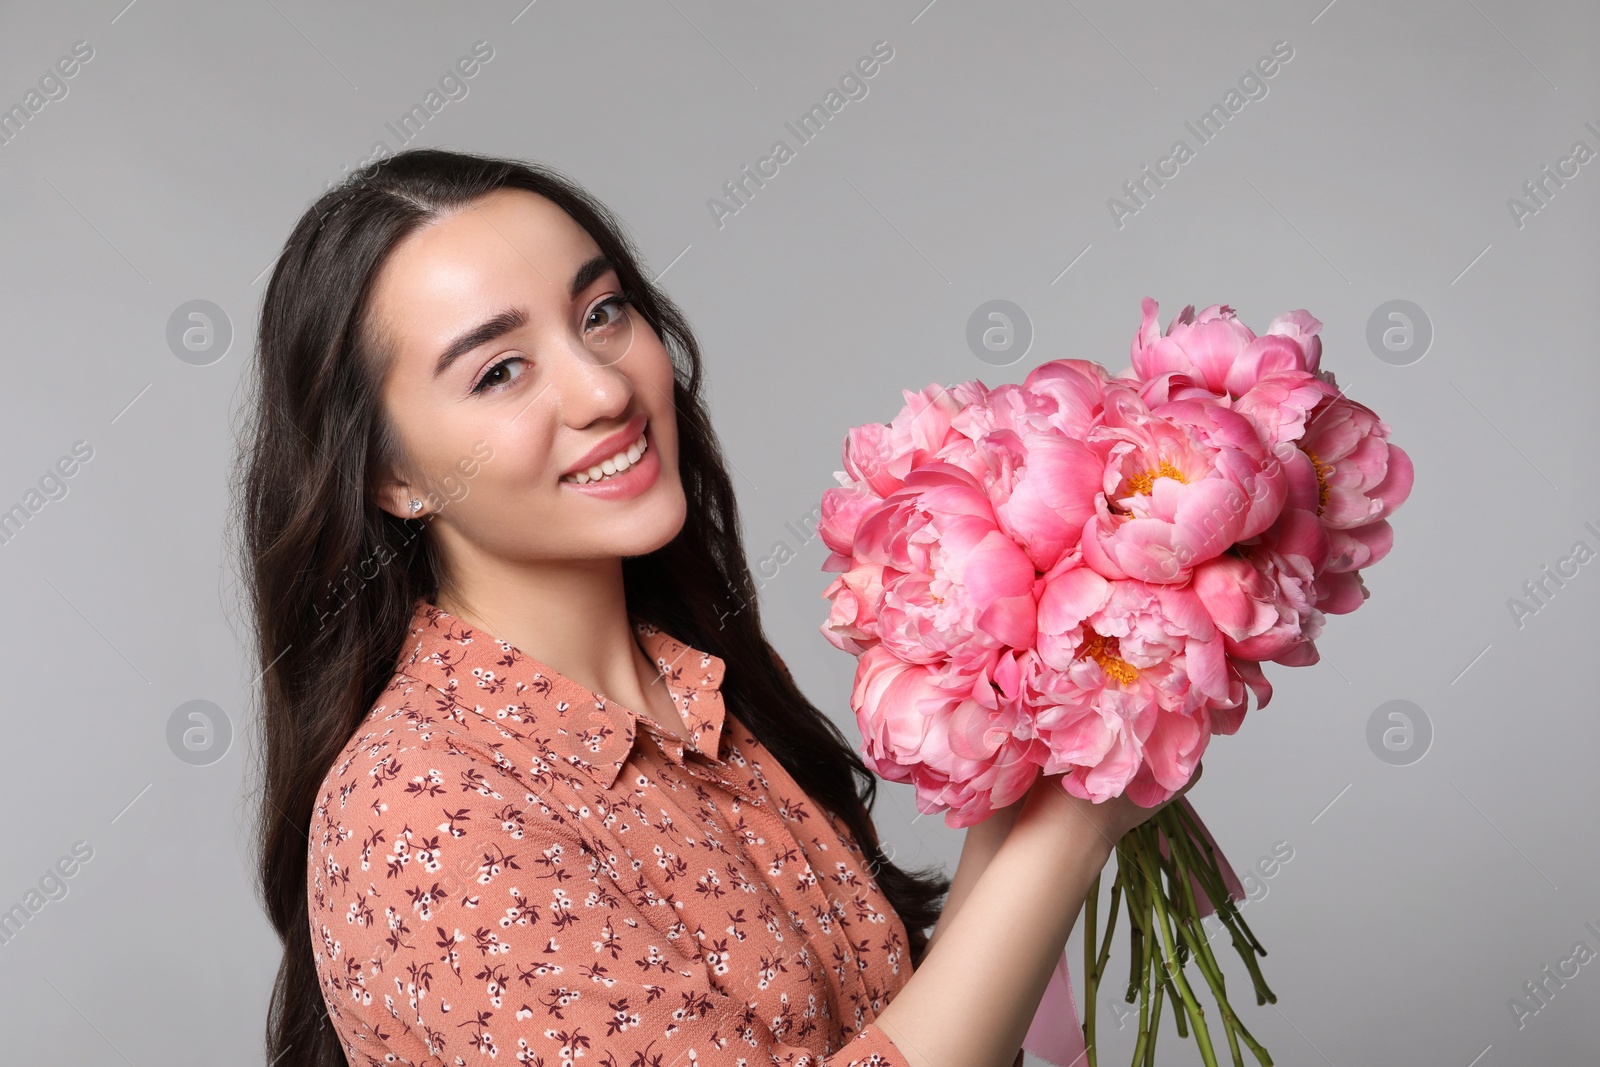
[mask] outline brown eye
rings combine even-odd
[[[631,302],[631,294],[621,293],[603,300],[591,311],[586,325],[591,329],[605,330],[617,326],[626,316],[628,307]],[[603,321],[595,321],[598,316]]]
[[[473,387],[471,391],[475,394],[494,391],[508,385],[522,374],[510,375],[509,370],[512,364],[525,362],[521,356],[513,356],[498,362],[489,368]]]

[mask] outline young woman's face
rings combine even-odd
[[[622,301],[620,279],[587,232],[553,202],[525,190],[500,190],[410,236],[395,249],[376,278],[372,310],[393,355],[381,399],[406,454],[406,469],[394,471],[381,496],[386,511],[411,518],[410,499],[421,499],[451,566],[472,566],[477,558],[527,563],[645,554],[669,542],[682,525],[687,505],[677,471],[678,449],[671,357],[645,318]],[[613,475],[579,484],[568,472],[602,473],[623,466]]]

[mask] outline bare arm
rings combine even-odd
[[[937,942],[997,852],[1016,820],[1023,802],[1019,800],[1008,807],[1000,809],[988,818],[967,828],[964,834],[962,851],[955,876],[928,944],[927,952]],[[1024,1051],[1019,1048],[1011,1067],[1025,1067]]]
[[[991,861],[1014,824],[1024,802],[1020,800],[1010,806],[998,810],[988,818],[967,828],[964,833],[963,846],[956,872],[928,944],[928,952],[937,943]]]
[[[1159,810],[1140,808],[1123,796],[1098,805],[1072,797],[1053,779],[1042,779],[1021,802],[1015,820],[972,885],[952,916],[941,916],[936,944],[931,942],[925,959],[875,1022],[894,1043],[911,1067],[1011,1067],[1093,882],[1108,861],[1117,838]]]

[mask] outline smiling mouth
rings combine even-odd
[[[625,449],[589,468],[571,475],[563,475],[560,480],[580,484],[602,481],[623,473],[636,464],[648,449],[648,443],[645,433],[641,431],[640,436]]]

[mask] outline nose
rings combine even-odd
[[[563,356],[552,369],[551,389],[567,423],[577,429],[608,420],[620,421],[625,418],[633,401],[634,385],[626,370],[625,354],[604,350],[598,352],[574,336],[568,336],[563,347]]]

